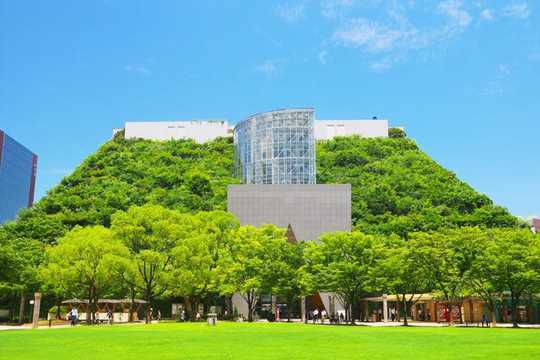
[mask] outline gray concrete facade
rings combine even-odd
[[[282,185],[272,184],[270,185],[228,185],[228,211],[237,216],[240,221],[241,225],[247,225],[260,226],[266,224],[272,224],[285,228],[290,224],[298,241],[304,241],[317,240],[322,233],[340,231],[351,231],[351,184],[340,185],[312,184],[298,184]]]

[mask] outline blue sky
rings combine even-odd
[[[252,113],[290,106],[315,106],[317,118],[337,119],[377,117],[389,119],[392,125],[406,127],[408,133],[434,159],[498,203],[520,216],[540,215],[540,1],[386,1],[382,0],[276,1],[51,1],[0,0],[0,128],[39,154],[37,197],[42,196],[110,137],[112,127],[119,127],[127,120],[160,120],[202,118],[224,118],[233,123]]]

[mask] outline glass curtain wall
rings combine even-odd
[[[35,181],[35,176],[37,157],[30,151],[0,130],[0,224],[14,219],[20,209],[32,206]]]
[[[237,156],[237,171],[244,183],[253,184],[315,184],[316,178],[314,128],[314,109],[292,109],[278,110],[254,115],[235,126],[234,136]]]

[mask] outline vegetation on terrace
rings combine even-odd
[[[199,211],[226,210],[226,185],[240,183],[234,175],[234,149],[231,139],[219,139],[201,145],[189,140],[159,142],[143,140],[127,140],[117,137],[102,146],[59,184],[47,193],[32,209],[21,212],[18,220],[5,226],[5,230],[19,238],[38,240],[44,243],[53,243],[75,226],[102,225],[109,228],[113,213],[135,205],[155,204],[184,212],[195,213]],[[417,147],[413,140],[406,138],[368,139],[353,136],[319,142],[317,148],[317,175],[319,183],[352,183],[352,215],[355,228],[366,233],[397,233],[404,236],[411,231],[424,231],[463,226],[507,227],[518,225],[519,221],[504,209],[496,205],[486,196],[477,192],[450,172],[439,165]]]

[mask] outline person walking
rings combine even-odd
[[[113,313],[111,309],[108,309],[107,312],[107,317],[109,325],[112,325],[113,321]]]
[[[317,321],[317,320],[319,313],[318,309],[316,309],[318,308],[314,309],[313,314],[313,323],[314,325]]]
[[[70,312],[69,314],[69,318],[71,326],[76,326],[78,318],[78,312],[77,308],[73,307]]]
[[[480,326],[484,327],[484,322],[487,328],[488,326],[488,320],[486,314],[482,314],[481,320],[481,324],[483,324]]]
[[[157,321],[159,322],[161,319],[161,313],[159,308],[157,311]]]

